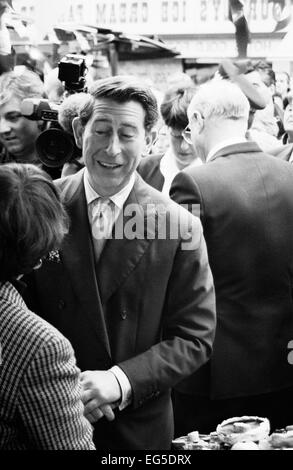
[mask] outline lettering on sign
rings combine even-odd
[[[180,1],[176,0],[178,1],[162,1],[161,4],[161,20],[163,23],[167,23],[171,22],[175,23],[180,22],[182,23],[186,22],[187,17],[186,14],[186,0]]]
[[[289,7],[290,7],[290,0],[285,0],[285,2],[273,2],[270,0],[243,0],[245,15],[249,23],[250,22],[255,22],[269,20],[279,21],[281,17],[283,8],[283,3]],[[229,21],[228,13],[229,11],[229,5],[228,0],[200,0],[199,14],[201,22],[206,22]]]
[[[221,34],[234,34],[235,28],[229,18],[229,0],[93,0],[85,2],[78,0],[51,0],[47,5],[39,0],[18,0],[15,4],[22,13],[40,21],[44,20],[44,26],[57,23],[61,21],[100,25],[106,27],[123,30],[131,34],[191,35],[208,34],[216,35]],[[274,32],[277,24],[284,16],[284,6],[286,12],[290,11],[291,5],[291,0],[243,0],[244,10],[249,27],[251,33],[263,33]],[[53,4],[59,7],[54,8]]]
[[[97,9],[96,14],[97,12],[96,20],[97,18],[97,23],[103,24],[128,23],[147,23],[149,20],[149,7],[147,1],[126,2],[122,2],[118,3],[110,2],[104,1],[106,2],[98,2],[96,7]]]

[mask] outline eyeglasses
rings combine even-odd
[[[183,130],[181,134],[185,141],[190,145],[192,145],[191,133],[191,129],[190,129],[189,125],[187,125],[184,130]]]
[[[190,121],[189,123],[182,132],[182,135],[184,139],[188,144],[193,145],[192,138],[191,140],[191,136]],[[201,112],[196,110],[197,111],[193,111],[193,113],[190,119],[198,119],[199,115],[201,119],[203,122],[205,118]]]

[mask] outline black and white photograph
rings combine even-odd
[[[93,451],[73,454],[75,459],[90,456],[95,465],[138,467],[146,465],[190,465],[208,462],[209,456],[238,456],[230,451],[293,451],[293,0],[0,0],[0,462],[2,451]]]

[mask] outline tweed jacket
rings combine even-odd
[[[9,283],[0,284],[0,437],[0,450],[7,450],[89,450],[94,449],[91,425],[83,416],[83,409],[79,379],[79,372],[76,366],[73,350],[69,342],[53,327],[33,313],[29,311],[20,295],[13,285]]]

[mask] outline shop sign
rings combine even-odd
[[[36,15],[39,21],[56,23],[60,21],[92,24],[124,31],[130,34],[180,35],[195,34],[212,34],[234,33],[235,27],[229,19],[229,0],[88,0],[83,2],[79,0],[51,0],[47,2],[36,0],[15,0],[15,4],[23,13]],[[280,19],[282,14],[282,4],[291,9],[291,0],[243,0],[245,14],[249,24],[250,31],[261,33],[273,32],[277,23]]]
[[[129,0],[98,0],[96,4],[96,18],[97,24],[110,27],[127,27],[128,32],[160,34],[201,34],[205,33],[212,34],[234,32],[234,27],[228,17],[229,5],[229,0]],[[245,13],[251,32],[272,32],[280,19],[282,11],[281,5],[285,2],[289,6],[291,0],[284,0],[284,2],[273,2],[269,0],[243,0]]]
[[[182,56],[186,58],[214,58],[237,57],[237,51],[234,38],[214,38],[194,38],[189,40],[185,39],[169,40],[165,39],[164,42],[170,47],[176,48],[180,51]],[[248,46],[248,57],[272,57],[277,46],[280,45],[281,40],[271,36],[267,38],[254,38]]]

